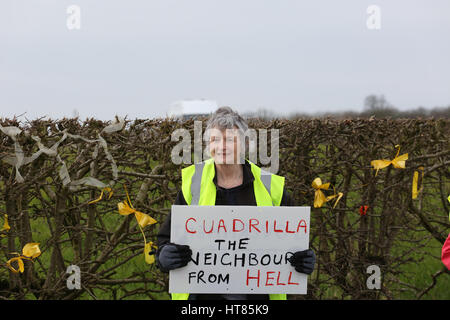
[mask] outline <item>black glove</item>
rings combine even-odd
[[[307,250],[295,252],[288,260],[295,269],[298,272],[308,274],[308,275],[312,273],[314,268],[316,257],[314,251],[310,249],[307,249]]]
[[[164,272],[167,272],[174,269],[186,266],[191,259],[192,251],[188,245],[180,245],[172,243],[168,243],[159,248],[156,257],[157,265],[160,270]]]

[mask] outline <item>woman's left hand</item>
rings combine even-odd
[[[312,273],[315,265],[316,257],[314,251],[310,249],[307,249],[307,250],[295,252],[288,260],[295,269],[298,272],[308,274],[308,275]]]

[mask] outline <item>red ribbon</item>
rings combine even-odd
[[[365,216],[367,213],[367,209],[368,211],[369,206],[365,205],[363,206],[361,206],[359,210],[360,214],[360,216]]]

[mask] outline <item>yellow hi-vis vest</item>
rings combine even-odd
[[[209,159],[205,161],[182,169],[182,192],[185,200],[188,205],[215,205],[216,199],[216,187],[213,181],[215,174],[214,159]],[[263,170],[251,162],[247,160],[250,164],[252,173],[254,177],[254,190],[257,206],[279,206],[282,198],[285,178]],[[187,300],[189,297],[189,293],[172,293],[172,300]],[[269,294],[270,300],[286,300],[286,294]]]

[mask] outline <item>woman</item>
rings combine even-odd
[[[246,130],[249,130],[246,122],[239,114],[228,107],[220,107],[211,117],[208,122],[207,129],[209,136],[209,151],[212,158],[199,164],[193,165],[182,170],[182,189],[178,193],[175,203],[177,205],[234,205],[239,206],[254,205],[294,206],[293,202],[284,187],[284,177],[274,175],[262,170],[252,163],[244,160],[243,144]],[[186,266],[190,262],[192,253],[188,245],[170,243],[170,214],[161,227],[157,237],[158,250],[156,255],[157,265],[163,272]],[[274,299],[286,299],[286,294],[265,294],[186,294],[172,294],[172,299],[206,300],[219,299],[233,300]],[[296,252],[289,260],[297,272],[312,274],[315,262],[315,253],[311,250]],[[205,175],[214,178],[204,181],[200,189],[200,182]]]

